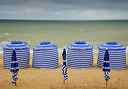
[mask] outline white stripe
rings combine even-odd
[[[18,63],[18,61],[12,61],[9,63]]]

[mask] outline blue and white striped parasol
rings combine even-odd
[[[11,65],[10,63],[11,67],[10,65],[10,71],[14,72],[12,71],[18,71],[19,69],[19,64],[16,56],[16,52],[17,51],[13,50],[11,60]]]
[[[11,83],[15,85],[16,85],[16,81],[18,80],[18,77],[17,77],[19,69],[19,64],[16,56],[16,52],[17,51],[13,50],[11,60],[10,67],[10,71],[12,74],[12,78]]]
[[[106,50],[104,56],[103,68],[104,74],[104,78],[106,81],[106,86],[107,88],[107,83],[110,78],[109,73],[110,75],[110,66],[109,53],[107,49]]]
[[[63,49],[62,58],[63,56],[63,62],[62,69],[62,73],[63,75],[64,81],[68,79],[67,70],[66,55],[66,49]]]

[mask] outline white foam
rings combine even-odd
[[[10,33],[3,33],[4,36],[6,36],[10,35]]]

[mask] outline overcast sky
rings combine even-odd
[[[91,20],[114,19],[128,19],[128,0],[0,0],[0,19],[37,19],[52,20],[50,19],[59,20],[61,19],[66,20]]]

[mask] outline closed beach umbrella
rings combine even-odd
[[[12,82],[11,80],[12,84],[16,85],[16,82],[18,78],[17,75],[19,70],[19,66],[18,61],[16,56],[16,52],[17,51],[13,50],[11,60],[10,72],[12,73]]]
[[[16,57],[16,52],[17,51],[13,50],[11,61],[11,67],[10,68],[11,72],[16,71],[20,70],[19,69],[19,65]]]
[[[64,84],[66,79],[67,80],[68,79],[67,70],[66,55],[66,49],[63,49],[62,57],[63,59],[62,72],[64,80]]]
[[[107,83],[110,78],[109,75],[110,71],[110,67],[109,54],[108,50],[105,51],[103,66],[104,76],[104,78],[106,82],[106,86],[107,88]]]
[[[110,72],[110,64],[109,57],[109,53],[107,49],[105,52],[103,65],[103,71],[106,72]]]

